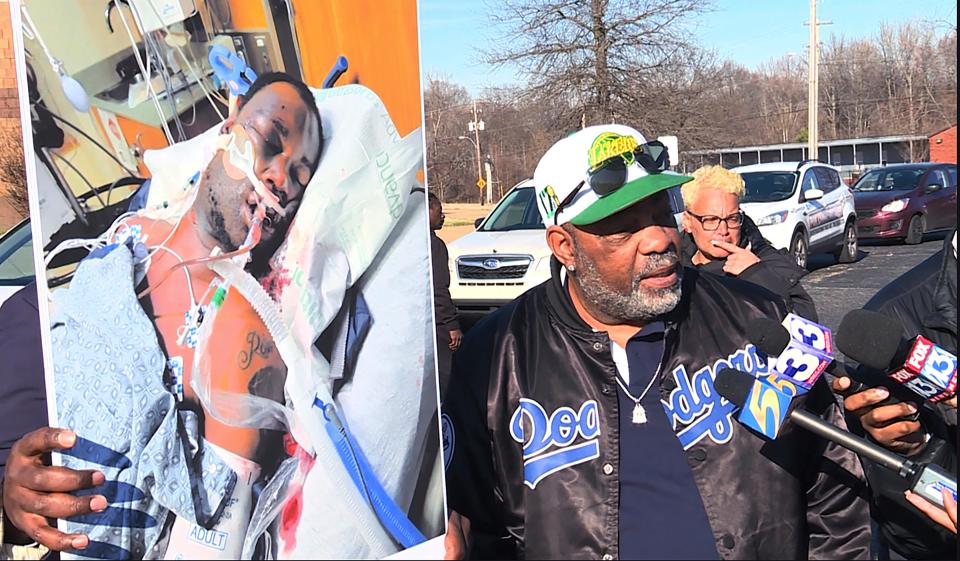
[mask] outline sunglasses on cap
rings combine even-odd
[[[628,175],[628,166],[637,163],[649,173],[659,173],[668,169],[670,165],[668,151],[666,147],[662,142],[654,140],[637,146],[632,152],[623,153],[607,159],[588,171],[588,176],[586,180],[580,182],[557,206],[554,216],[556,225],[561,210],[572,202],[576,195],[587,183],[598,197],[603,197],[612,193],[625,185]]]

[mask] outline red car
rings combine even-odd
[[[902,239],[908,244],[921,243],[924,233],[956,227],[958,206],[957,191],[957,166],[952,164],[920,163],[891,165],[871,170],[859,178],[852,188],[857,215],[857,230],[859,239]]]

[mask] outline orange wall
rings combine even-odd
[[[400,134],[405,135],[422,125],[419,68],[417,5],[416,0],[359,0],[336,2],[309,0],[294,0],[295,21],[305,81],[312,87],[319,87],[340,54],[345,55],[349,64],[349,69],[336,84],[343,85],[356,81],[372,90],[383,100]]]
[[[231,18],[233,28],[241,30],[263,30],[267,29],[267,22],[265,8],[262,0],[229,0],[228,4],[230,8],[229,14]],[[227,17],[227,13],[222,13],[221,16]]]

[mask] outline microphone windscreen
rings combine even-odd
[[[716,375],[714,382],[714,389],[723,397],[739,408],[743,408],[747,401],[748,396],[756,378],[748,374],[733,368],[725,368]]]
[[[752,322],[747,326],[746,333],[749,341],[755,345],[758,350],[768,356],[775,357],[780,355],[790,342],[790,336],[787,330],[778,322],[769,318],[763,317]]]
[[[874,311],[860,309],[849,312],[842,320],[835,337],[837,347],[847,356],[863,365],[876,370],[889,370],[903,338],[903,329],[899,322],[892,318]]]

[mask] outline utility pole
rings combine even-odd
[[[488,157],[484,163],[486,178],[486,182],[487,186],[486,191],[487,198],[486,199],[487,204],[492,204],[492,194],[493,188],[492,169],[491,171],[492,166],[491,161],[488,154]]]
[[[817,0],[810,0],[810,21],[806,25],[810,26],[808,74],[808,136],[807,159],[818,159],[819,155],[818,150],[819,139],[818,122],[819,92],[819,26],[833,23],[828,21],[821,22],[817,21]]]
[[[475,142],[477,166],[477,186],[481,192],[481,205],[484,201],[484,188],[486,188],[486,201],[489,205],[491,201],[490,190],[491,188],[483,178],[481,155],[481,150],[479,136],[479,131],[484,130],[485,125],[483,120],[479,118],[479,112],[475,100],[473,106],[473,120],[468,125],[468,131],[473,132],[475,137]]]

